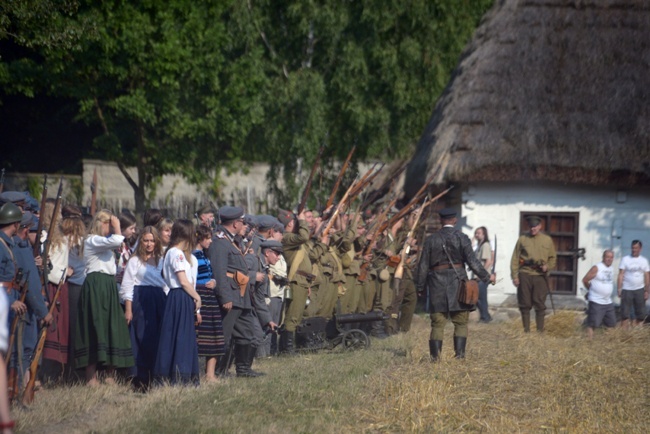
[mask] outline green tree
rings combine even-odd
[[[259,146],[258,150],[275,168],[271,184],[282,205],[289,206],[295,203],[301,185],[309,170],[297,177],[298,159],[308,166],[313,163],[319,146],[325,142],[327,146],[326,158],[343,159],[353,144],[357,145],[356,159],[375,158],[388,161],[409,155],[427,122],[437,98],[443,90],[462,50],[485,11],[489,8],[494,0],[429,0],[395,1],[375,0],[336,2],[251,0],[240,7],[249,14],[250,31],[257,34],[259,43],[265,47],[266,71],[269,79],[264,98],[267,128],[254,132],[251,141]],[[330,192],[324,187],[321,200]],[[331,181],[335,173],[330,173],[326,183]]]
[[[227,27],[229,4],[222,1],[191,2],[182,0],[125,2],[119,0],[96,2],[89,0],[82,2],[77,13],[69,19],[74,23],[92,22],[96,32],[81,40],[77,50],[51,49],[44,52],[44,66],[53,94],[79,100],[79,118],[89,123],[99,123],[105,133],[95,140],[95,145],[111,160],[115,161],[134,191],[137,214],[147,207],[147,188],[160,176],[171,173],[180,173],[193,182],[205,180],[213,173],[217,173],[220,163],[240,159],[245,139],[253,126],[261,122],[262,114],[259,90],[265,81],[258,64],[262,48],[243,45],[235,27]],[[126,169],[129,165],[137,167],[137,179],[132,178]]]

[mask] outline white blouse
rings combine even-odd
[[[143,263],[137,256],[133,256],[129,260],[125,269],[124,276],[120,288],[120,297],[122,301],[133,301],[134,286],[152,286],[162,288],[166,295],[169,290],[161,274],[163,263],[162,258],[159,262],[157,268],[147,263]]]
[[[122,235],[113,234],[107,237],[96,235],[91,235],[86,238],[84,246],[84,257],[86,273],[87,275],[93,272],[100,272],[106,274],[115,275],[116,271],[116,264],[114,250],[119,247],[124,239]]]
[[[192,286],[195,288],[198,271],[198,262],[191,254],[188,259],[183,251],[175,247],[173,247],[166,253],[163,266],[165,282],[169,288],[181,288],[181,285],[177,277],[176,272],[183,271],[185,272],[186,277]]]

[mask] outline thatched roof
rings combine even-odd
[[[650,185],[650,3],[646,0],[497,0],[495,6],[488,12],[462,56],[447,88],[436,104],[432,117],[420,141],[407,173],[406,193],[411,195],[440,164],[440,171],[433,183],[480,181],[547,180],[584,184]]]

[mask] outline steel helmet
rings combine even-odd
[[[22,219],[22,212],[20,208],[16,205],[12,203],[5,203],[0,209],[0,225],[7,225],[13,223],[20,222]]]

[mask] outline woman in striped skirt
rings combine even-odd
[[[217,381],[215,374],[217,359],[225,354],[225,344],[220,307],[216,295],[216,282],[213,276],[212,268],[209,260],[204,253],[209,247],[212,242],[212,231],[208,226],[200,225],[196,230],[197,242],[196,249],[192,252],[198,262],[197,291],[201,298],[202,304],[201,312],[202,322],[196,328],[198,347],[198,356],[206,358],[206,381],[211,382]]]
[[[162,268],[162,245],[156,229],[150,225],[142,230],[138,239],[135,253],[129,260],[125,269],[120,289],[120,296],[125,306],[125,315],[129,328],[132,348],[136,366],[134,383],[136,387],[147,389],[150,384],[160,337],[160,330],[168,289],[161,274]]]

